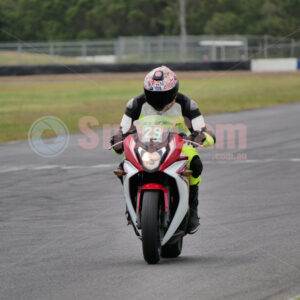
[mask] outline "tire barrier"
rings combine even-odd
[[[93,73],[116,72],[146,72],[160,65],[165,64],[176,71],[225,71],[246,70],[250,70],[250,61],[220,61],[216,62],[200,62],[178,63],[157,63],[135,64],[97,64],[63,65],[39,65],[17,66],[0,66],[0,76],[32,75],[51,74],[62,74]]]

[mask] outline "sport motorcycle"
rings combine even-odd
[[[189,215],[189,177],[193,171],[187,170],[188,158],[182,152],[182,147],[188,143],[198,147],[202,146],[192,141],[185,126],[180,125],[181,123],[173,118],[155,115],[144,117],[134,122],[133,128],[122,142],[116,144],[123,143],[125,158],[118,169],[114,173],[122,180],[126,205],[126,212],[128,223],[132,225],[137,236],[142,242],[144,260],[149,264],[159,263],[160,257],[167,258],[177,257],[181,254],[183,243],[183,238],[187,233],[187,227]]]

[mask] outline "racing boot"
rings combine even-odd
[[[192,185],[194,186],[190,186],[189,201],[189,206],[190,208],[189,213],[190,211],[187,229],[187,233],[192,234],[194,234],[198,229],[200,225],[197,209],[198,207],[198,186],[196,185]]]

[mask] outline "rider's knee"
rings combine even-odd
[[[194,156],[190,164],[190,169],[193,171],[192,176],[195,178],[199,177],[201,174],[203,169],[203,165],[201,161],[199,156]]]

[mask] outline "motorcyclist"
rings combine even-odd
[[[130,100],[127,104],[126,109],[121,122],[119,132],[111,138],[111,146],[123,140],[126,135],[130,131],[134,121],[140,118],[151,115],[159,115],[174,118],[176,118],[176,124],[180,124],[179,119],[185,128],[191,133],[191,137],[194,142],[202,144],[205,147],[213,146],[216,140],[214,134],[207,130],[203,117],[200,112],[197,104],[186,96],[178,92],[179,82],[175,73],[166,66],[161,66],[150,71],[146,76],[144,80],[144,93]],[[182,151],[188,158],[188,167],[192,172],[190,179],[189,204],[190,210],[190,214],[187,231],[190,235],[197,231],[200,224],[197,210],[198,206],[198,187],[201,181],[201,175],[203,167],[202,163],[198,154],[194,147],[186,145],[182,147]],[[120,143],[112,148],[118,154],[123,154],[123,145]]]

